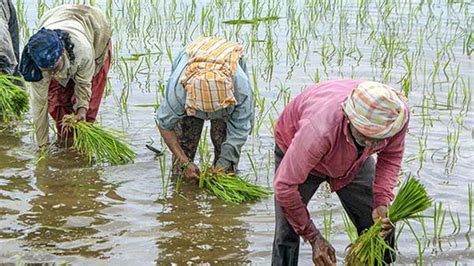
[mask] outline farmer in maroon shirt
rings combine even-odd
[[[386,215],[387,207],[394,198],[393,189],[397,182],[404,149],[404,139],[408,128],[409,112],[406,98],[388,86],[375,82],[352,80],[340,80],[320,83],[308,88],[289,103],[280,116],[275,128],[275,164],[276,172],[274,180],[276,225],[272,261],[272,265],[297,265],[299,249],[299,236],[312,244],[313,260],[316,265],[334,265],[336,261],[335,250],[328,241],[324,238],[311,220],[306,206],[322,182],[328,182],[332,190],[336,192],[344,208],[355,225],[359,234],[365,229],[370,227],[376,219],[382,219],[384,232],[388,241],[393,247],[394,231]],[[387,263],[395,260],[394,255],[387,252],[384,257]],[[372,155],[377,154],[376,160]]]

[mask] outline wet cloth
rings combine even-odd
[[[232,80],[236,70],[238,62],[242,58],[243,46],[238,43],[229,41],[216,37],[200,37],[186,47],[185,51],[189,60],[188,65],[180,79],[180,81],[187,93],[186,102],[186,111],[188,115],[194,115],[197,109],[204,112],[213,112],[236,104],[236,100],[234,96],[234,86]]]
[[[333,191],[337,191],[350,183],[370,155],[377,154],[377,160],[375,176],[373,184],[373,206],[376,207],[390,203],[394,196],[393,189],[397,182],[404,150],[404,141],[408,125],[407,122],[400,132],[389,138],[379,141],[375,147],[365,146],[362,153],[359,157],[355,143],[351,136],[347,117],[342,109],[342,104],[350,94],[354,88],[364,81],[356,80],[337,80],[319,83],[309,87],[289,103],[279,117],[275,127],[275,142],[281,148],[285,155],[275,175],[274,184],[276,199],[284,211],[289,222],[298,234],[307,240],[314,236],[315,230],[305,205],[298,191],[298,186],[305,182],[309,174],[322,177],[326,177]]]
[[[338,196],[344,209],[355,226],[359,235],[366,229],[373,225],[372,212],[373,195],[372,190],[373,181],[375,173],[375,159],[370,155],[365,161],[353,180],[349,184],[337,191]],[[300,238],[288,222],[278,202],[275,199],[275,233],[272,252],[272,265],[290,265],[294,266],[298,265]],[[298,190],[304,203],[307,205],[317,190],[321,183],[325,182],[325,178],[311,175],[309,175],[304,183],[298,186]],[[275,169],[278,169],[280,163],[285,155],[277,145],[275,147]],[[384,261],[388,264],[395,261],[396,254],[387,251],[384,255]],[[392,230],[390,234],[386,237],[387,242],[393,249],[395,242],[395,230]],[[314,233],[321,234],[316,229]]]
[[[89,109],[89,106],[93,92],[92,85],[94,79],[101,69],[108,54],[108,47],[111,36],[111,29],[104,15],[98,8],[82,5],[63,5],[52,9],[45,13],[39,23],[39,28],[44,28],[53,30],[58,29],[69,33],[71,41],[74,45],[73,51],[75,56],[74,61],[70,61],[66,55],[64,65],[61,70],[52,77],[46,72],[41,73],[44,77],[41,81],[28,83],[31,94],[31,99],[33,116],[37,145],[43,145],[47,143],[48,139],[48,100],[49,87],[53,80],[57,81],[62,87],[67,87],[71,80],[73,81],[74,89],[75,102],[72,108],[74,112],[79,108]]]
[[[246,65],[244,60],[239,60],[233,79],[234,94],[237,104],[232,106],[212,112],[205,112],[197,110],[194,116],[203,120],[210,120],[223,119],[226,124],[226,137],[221,146],[221,153],[217,162],[224,169],[237,166],[240,157],[241,149],[251,131],[254,115],[253,96],[253,92],[249,77],[248,77]],[[156,120],[160,127],[164,129],[171,130],[175,129],[179,121],[184,117],[188,116],[185,109],[186,93],[183,86],[179,81],[182,74],[188,63],[188,57],[183,49],[173,61],[171,73],[165,89],[165,96],[158,109],[156,115]]]
[[[344,103],[343,108],[351,123],[363,135],[371,138],[382,139],[395,135],[404,125],[408,117],[408,111],[406,106],[407,100],[401,93],[386,85],[376,82],[363,82],[353,89],[350,95]]]
[[[6,74],[13,74],[15,68],[18,63],[19,59],[19,41],[18,22],[16,12],[13,4],[11,0],[0,0],[0,36],[2,36],[0,39],[0,69],[4,70]]]

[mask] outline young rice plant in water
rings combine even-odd
[[[394,223],[412,218],[416,218],[418,214],[431,206],[432,200],[425,189],[425,187],[416,179],[409,177],[401,187],[392,205],[389,207],[387,215],[391,222]],[[380,235],[382,222],[378,220],[367,230],[350,246],[349,251],[346,257],[346,263],[349,265],[384,265],[384,254],[386,250],[394,251],[385,241],[383,237]]]
[[[11,76],[0,74],[0,114],[4,123],[22,120],[25,114],[28,110],[29,97],[26,91],[22,88],[14,83],[15,80],[19,81],[19,78]]]
[[[235,204],[257,200],[272,194],[270,191],[258,185],[252,184],[245,179],[236,175],[227,173],[221,170],[214,171],[209,167],[205,167],[200,175],[199,187],[207,189],[218,198],[227,202]]]

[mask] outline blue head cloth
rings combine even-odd
[[[22,52],[22,56],[19,68],[20,73],[21,73],[26,81],[32,81],[30,82],[40,81],[43,77],[40,68],[44,68],[48,69],[54,67],[61,56],[64,48],[64,44],[60,37],[62,35],[62,31],[45,29],[46,28],[42,28],[37,33],[32,36]]]

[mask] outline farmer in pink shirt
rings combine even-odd
[[[309,87],[289,103],[280,116],[275,128],[275,166],[276,172],[274,180],[276,225],[272,259],[272,265],[297,265],[298,259],[300,237],[311,243],[313,252],[313,262],[317,265],[334,265],[336,261],[335,250],[315,226],[310,217],[306,206],[322,182],[328,182],[332,191],[336,192],[344,208],[355,225],[359,234],[373,224],[376,219],[382,219],[384,232],[389,245],[394,246],[394,231],[386,215],[387,207],[394,198],[393,189],[397,182],[404,150],[404,141],[408,126],[409,112],[406,98],[390,87],[376,82],[353,80],[338,80],[319,83]],[[394,261],[394,255],[387,252],[384,259],[388,263]]]

